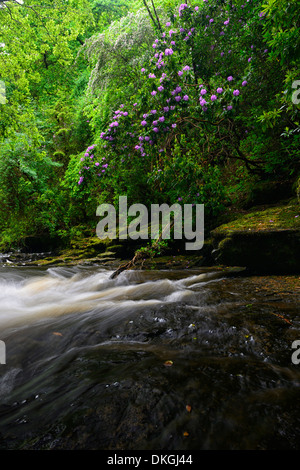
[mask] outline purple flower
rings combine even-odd
[[[157,111],[154,109],[155,110],[151,110],[150,113],[152,114],[156,114]]]
[[[162,122],[166,121],[165,120],[165,118],[166,117],[163,116],[159,117],[159,121]]]
[[[184,95],[183,98],[184,101],[188,101],[189,100],[189,96],[188,95]]]
[[[250,63],[252,59],[252,57],[251,57],[249,58],[248,59],[249,64]]]
[[[225,25],[229,24],[229,20],[227,20],[224,22],[224,26]]]
[[[144,119],[141,123],[142,126],[146,126],[147,124],[147,123]]]
[[[215,20],[211,18],[209,21],[209,23],[215,22],[213,21]]]
[[[175,124],[174,122],[171,126],[172,128],[176,128],[177,126],[176,122]]]
[[[101,164],[98,162],[96,162],[95,165],[97,167]]]
[[[232,81],[233,79],[232,75],[231,77],[230,75],[227,79],[228,81]]]
[[[153,121],[152,125],[156,126],[158,123],[158,121],[156,120],[154,121]]]
[[[150,139],[150,137],[149,136],[145,136],[145,141],[149,141]]]
[[[216,95],[212,95],[211,97],[211,101],[215,101],[217,98],[217,96]]]
[[[222,93],[223,91],[224,90],[220,87],[219,88],[218,87],[216,91],[218,92],[216,93]]]
[[[228,111],[232,110],[233,107],[230,105],[228,107],[227,105],[227,110],[230,110]]]
[[[142,68],[141,71],[143,73],[147,70],[144,68]]]
[[[157,133],[159,132],[159,129],[156,127],[152,130]]]
[[[188,6],[185,2],[183,5],[182,3],[179,7],[179,16],[181,16],[181,12],[186,8],[188,8]]]
[[[236,96],[240,95],[238,94],[240,93],[238,89],[237,89],[233,91],[233,95]]]
[[[164,87],[163,86],[159,86],[158,89],[158,91],[163,91],[164,89]]]
[[[179,95],[175,97],[175,101],[179,102],[181,99],[181,97]]]
[[[182,70],[181,72],[180,70],[178,73],[179,76],[182,76],[183,74]]]
[[[156,76],[152,73],[151,72],[148,76],[148,78],[156,78]]]
[[[202,88],[200,92],[201,95],[205,95],[207,93],[206,89]]]
[[[85,177],[80,177],[79,182],[78,180],[78,185],[79,185],[83,182],[84,178]]]
[[[151,93],[152,96],[155,96],[157,93],[157,91],[153,90]]]
[[[166,50],[165,48],[165,55],[168,56],[173,54],[174,52],[171,48],[167,48]]]
[[[246,86],[247,85],[247,81],[246,80],[242,82],[242,86]]]
[[[171,25],[171,22],[167,22],[166,25],[168,27],[172,26]]]
[[[165,107],[163,108],[164,112],[168,112],[169,111],[169,107]]]
[[[188,66],[183,67],[184,72],[185,71],[189,71],[190,70],[190,66],[186,65]]]
[[[156,48],[157,45],[155,43],[151,46],[154,48]]]

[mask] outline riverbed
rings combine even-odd
[[[81,266],[45,268],[3,265],[0,269],[0,338],[6,345],[6,364],[0,364],[0,449],[59,450],[300,450],[300,366],[294,341],[300,340],[300,289],[299,276],[246,276],[212,268],[172,270],[128,271],[111,280],[112,270],[104,266]]]

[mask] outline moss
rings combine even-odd
[[[262,210],[256,210],[242,215],[231,221],[220,226],[213,231],[214,235],[222,233],[229,234],[238,231],[258,231],[271,230],[294,229],[300,229],[300,207],[297,200],[292,200],[290,203],[269,208]]]

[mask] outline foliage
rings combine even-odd
[[[179,199],[186,202],[200,201],[206,204],[207,213],[215,214],[222,209],[225,196],[221,181],[221,173],[229,159],[241,160],[249,172],[264,178],[291,175],[297,170],[297,139],[283,140],[284,125],[293,123],[298,111],[292,103],[283,105],[282,88],[285,84],[285,69],[278,70],[278,62],[275,55],[267,49],[273,44],[268,35],[273,22],[265,21],[265,13],[261,2],[243,4],[239,1],[233,3],[212,1],[204,4],[202,8],[181,4],[177,15],[172,15],[162,28],[156,27],[156,38],[152,43],[152,56],[143,52],[139,57],[140,73],[134,83],[138,85],[135,94],[130,87],[130,100],[127,95],[119,96],[115,91],[111,93],[118,106],[112,107],[110,102],[106,103],[106,109],[111,105],[111,121],[99,136],[105,141],[102,146],[96,138],[98,148],[96,162],[91,165],[86,165],[89,154],[84,157],[79,184],[84,188],[92,171],[99,176],[99,191],[110,187],[113,196],[123,192],[139,201],[167,200],[171,202]],[[98,62],[92,74],[93,83],[101,83],[102,91],[111,87],[118,90],[127,84],[120,61],[116,61],[113,67],[104,67],[105,61],[99,53],[101,49],[112,65],[111,51],[101,35],[101,45],[96,43]],[[125,63],[128,80],[132,85],[132,73],[133,55]],[[122,32],[114,24],[113,45],[121,44]],[[121,74],[116,73],[116,63],[120,66]],[[103,68],[105,73],[111,73],[104,81]],[[197,200],[194,194],[201,194]],[[257,83],[260,87],[257,94]]]
[[[299,18],[297,4],[288,0],[208,0],[178,4],[175,0],[140,0],[136,1],[112,0],[92,0],[41,2],[29,0],[21,4],[11,0],[0,4],[0,80],[4,81],[6,89],[6,105],[0,104],[0,174],[2,202],[0,227],[7,235],[18,219],[18,235],[45,230],[52,234],[68,236],[75,225],[94,226],[96,207],[103,202],[116,202],[120,195],[127,195],[129,203],[204,203],[208,219],[213,219],[248,190],[253,181],[273,179],[296,180],[299,173],[299,100],[295,99],[299,67]]]

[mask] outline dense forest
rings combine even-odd
[[[299,105],[300,99],[299,52],[299,5],[296,0],[194,0],[181,4],[174,0],[0,0],[0,198],[0,251],[18,248],[28,236],[50,236],[67,245],[72,238],[83,233],[96,233],[96,207],[105,202],[116,203],[120,195],[126,195],[129,203],[204,204],[207,227],[215,227],[229,209],[238,210],[249,206],[254,188],[262,188],[263,202],[272,203],[278,196],[296,198],[299,178]],[[270,197],[267,192],[268,187],[276,188]]]

